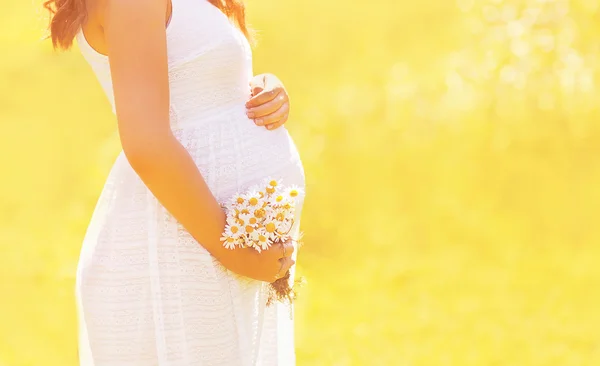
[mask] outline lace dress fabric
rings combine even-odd
[[[239,276],[225,269],[177,222],[144,185],[121,152],[114,164],[97,204],[83,243],[77,273],[76,291],[80,329],[79,352],[81,366],[104,366],[289,365],[295,365],[293,323],[288,306],[279,304],[266,307],[267,284]],[[214,195],[220,200],[224,200],[269,176],[283,180],[284,184],[304,185],[304,171],[296,148],[285,127],[271,131],[256,126],[245,115],[245,103],[250,96],[249,82],[252,75],[252,57],[250,48],[242,33],[230,23],[223,13],[205,0],[173,0],[173,14],[167,30],[170,94],[171,98],[170,123],[175,136],[190,153]],[[77,38],[82,53],[91,66],[114,108],[114,100],[108,58],[94,51],[80,31]],[[293,230],[298,231],[299,219]]]

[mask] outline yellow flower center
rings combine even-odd
[[[275,189],[272,187],[267,187],[266,190],[267,193],[271,194],[275,192]]]
[[[234,238],[230,237],[229,237],[225,240],[229,243],[233,243],[234,242]]]
[[[249,234],[253,232],[254,230],[255,229],[251,226],[247,226],[245,227],[246,233],[250,233]]]
[[[297,190],[291,190],[289,193],[290,196],[293,197],[297,197],[299,193]]]
[[[291,205],[290,204],[286,204],[282,207],[285,209],[291,209]]]
[[[278,213],[276,217],[277,220],[282,221],[284,220],[284,214],[282,213]]]
[[[240,204],[244,203],[244,199],[242,197],[238,197],[237,199],[237,203]]]
[[[237,219],[236,222],[241,226],[245,225],[245,224],[244,220],[240,219]]]
[[[235,234],[239,232],[239,228],[236,226],[232,226],[231,228],[231,232]]]
[[[265,228],[267,232],[271,233],[275,232],[276,227],[274,223],[268,223]]]
[[[256,218],[260,218],[264,217],[265,213],[266,212],[262,209],[257,209],[259,210],[255,210],[254,215]]]
[[[249,200],[249,204],[253,206],[257,205],[258,203],[258,199],[254,197],[253,197]]]
[[[276,187],[277,185],[277,181],[273,180],[269,182],[269,185],[273,187]]]
[[[261,235],[259,235],[259,241],[262,242],[266,242],[267,240],[267,238],[265,236]]]
[[[247,209],[242,209],[241,212],[243,214],[248,214],[251,212]]]
[[[257,219],[255,217],[251,217],[249,220],[249,223],[252,224],[252,225],[257,223]]]
[[[279,195],[281,196],[276,197],[276,202],[281,202],[283,200],[283,196]]]

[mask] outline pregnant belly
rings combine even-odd
[[[263,127],[255,126],[253,122],[244,117],[238,117],[214,121],[210,124],[203,124],[199,126],[188,126],[182,129],[174,131],[176,137],[190,153],[195,162],[212,191],[219,200],[226,199],[237,192],[243,191],[269,177],[282,180],[284,185],[304,185],[304,173],[300,157],[293,141],[287,130],[282,127],[273,131],[267,130]]]

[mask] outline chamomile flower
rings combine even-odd
[[[232,225],[227,225],[226,230],[225,228],[224,236],[229,237],[236,239],[241,235],[242,235],[242,229],[239,225],[235,224],[230,224]]]
[[[283,214],[284,214],[286,218],[289,217],[293,216],[293,213],[295,209],[295,203],[293,202],[286,202],[285,204],[281,205],[280,209]]]
[[[284,194],[284,196],[294,201],[300,199],[300,198],[303,194],[303,190],[297,186],[293,185],[285,189]]]
[[[242,214],[246,214],[250,212],[249,206],[245,203],[244,205],[241,205],[235,209],[239,210],[238,211],[238,215]]]
[[[280,181],[274,179],[270,179],[270,178],[266,180],[265,189],[266,193],[269,195],[276,193],[276,192],[279,187],[281,183]]]
[[[273,178],[268,178],[267,181],[268,181],[266,186],[276,188],[280,186],[280,180],[272,179]]]
[[[262,248],[260,249],[265,250],[269,248],[272,242],[268,239],[270,235],[263,230],[259,231],[257,231],[258,235],[258,237],[257,244]]]
[[[232,205],[240,205],[244,204],[245,200],[245,198],[240,194],[236,194],[230,200]]]
[[[273,233],[275,232],[277,228],[275,223],[271,222],[270,222],[266,225],[265,226],[265,231],[268,233]]]
[[[247,199],[248,208],[251,209],[255,207],[259,207],[259,200],[261,199],[260,195],[258,191],[253,191],[251,192],[245,196],[246,201]]]
[[[278,211],[275,214],[274,220],[276,224],[280,224],[278,223],[281,222],[285,220],[285,216],[286,216],[284,212]]]
[[[255,210],[254,209],[253,215],[255,218],[260,219],[264,219],[265,215],[266,215],[266,211],[262,207]]]
[[[267,227],[265,227],[264,230],[265,235],[271,244],[276,241],[277,238],[276,231],[269,231]]]
[[[221,238],[221,241],[223,241],[223,244],[226,249],[234,249],[236,245],[236,240],[232,237],[225,236]]]
[[[279,204],[279,205],[284,203],[286,199],[283,194],[277,194],[279,195],[275,196],[274,201],[275,204]]]

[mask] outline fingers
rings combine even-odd
[[[284,257],[291,257],[294,252],[295,248],[292,241],[290,239],[282,244],[283,248],[282,255],[284,252]]]
[[[257,126],[265,126],[269,129],[273,129],[275,124],[279,126],[283,124],[287,121],[289,115],[289,111],[290,103],[284,103],[279,109],[272,113],[268,115],[263,117],[257,118],[254,121]]]
[[[283,116],[282,119],[274,123],[264,126],[269,130],[274,130],[280,127],[287,122],[288,118],[288,114],[287,114]]]
[[[290,268],[292,266],[295,264],[295,261],[289,257],[286,257],[279,260],[280,264],[280,268],[275,278],[277,279],[283,277]]]
[[[267,251],[263,251],[260,255],[267,255],[270,257],[264,257],[266,260],[267,268],[271,268],[270,272],[273,276],[272,281],[276,280],[284,276],[291,266],[295,265],[295,260],[291,259],[295,249],[292,240],[285,241],[287,242],[273,244]]]
[[[252,96],[255,96],[260,93],[264,90],[263,87],[257,86],[252,88]]]
[[[254,77],[253,77],[251,81],[250,82],[250,89],[251,87],[252,96],[254,96],[258,94],[264,90],[266,83],[266,76],[264,75],[258,75]]]
[[[274,259],[279,259],[291,257],[295,250],[293,243],[290,239],[289,241],[282,243],[274,243],[267,251],[263,251],[261,255],[267,255]]]
[[[256,116],[272,113],[274,110],[268,113],[259,114],[260,108],[264,108],[265,104],[275,100],[285,93],[282,93],[283,89],[279,87],[271,89],[263,90],[259,93],[251,98],[246,104],[247,109],[250,110],[247,112],[254,112]],[[275,110],[283,104],[285,97],[279,99],[279,106]]]

